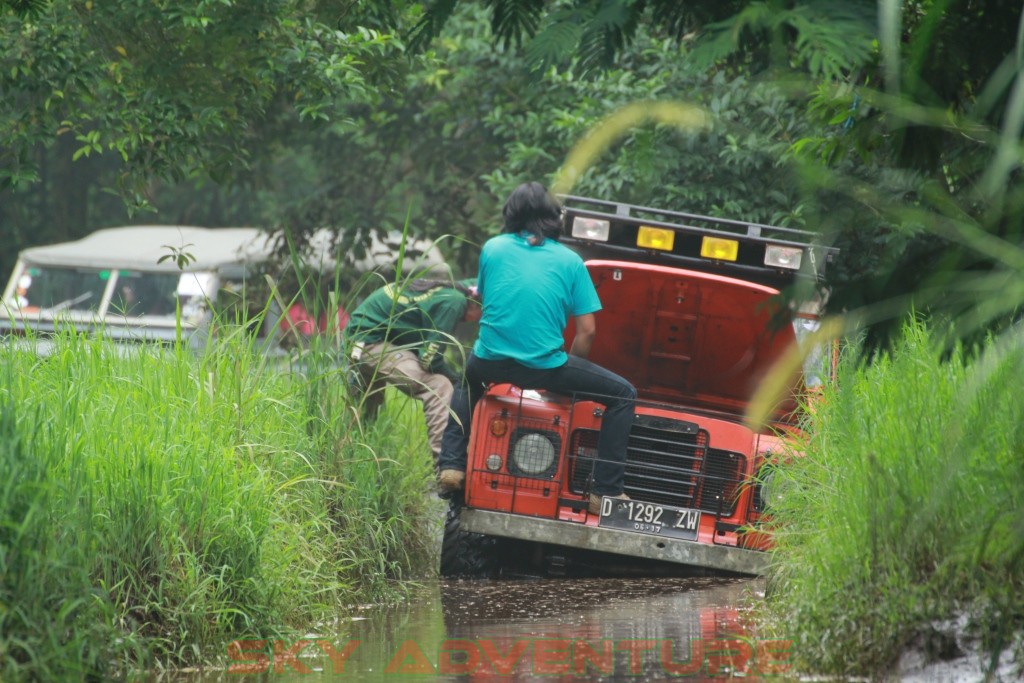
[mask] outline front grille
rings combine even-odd
[[[625,491],[631,498],[648,502],[697,509],[729,517],[734,511],[736,496],[746,460],[741,454],[708,448],[708,433],[694,423],[637,414],[630,433],[625,474]],[[591,430],[576,430],[571,439],[570,461],[572,468],[571,489],[578,494],[589,490],[597,444],[598,432]]]
[[[731,516],[734,510],[737,494],[739,490],[740,478],[745,468],[745,457],[739,454],[721,450],[711,449],[706,457],[703,478],[703,484],[700,489],[697,507],[702,510],[713,512],[721,512],[722,516]]]
[[[595,430],[581,429],[574,431],[571,439],[569,455],[569,463],[571,471],[570,486],[571,491],[581,495],[588,492],[591,488],[591,480],[593,473],[593,464],[596,458],[599,432]]]

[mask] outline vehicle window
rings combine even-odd
[[[171,273],[149,273],[133,271],[120,271],[108,311],[109,315],[133,317],[146,316],[173,316],[175,312],[175,298],[179,275]]]
[[[65,311],[72,311],[88,313],[96,311],[102,299],[108,274],[102,271],[53,267],[30,267],[19,281],[18,296],[22,300],[23,308],[37,308],[43,312],[55,314]]]

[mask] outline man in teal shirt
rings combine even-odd
[[[553,369],[565,364],[569,358],[563,347],[563,333],[569,316],[575,318],[596,313],[602,307],[588,271],[579,256],[556,241],[547,239],[536,245],[531,244],[529,237],[519,233],[503,234],[488,241],[485,245],[480,258],[478,286],[489,291],[494,298],[487,301],[487,315],[481,319],[479,336],[472,350],[476,357],[485,360],[513,359],[525,366],[540,369]],[[585,357],[584,349],[577,349],[576,356]],[[524,290],[529,292],[529,297],[524,296]]]
[[[464,486],[470,422],[473,408],[489,383],[510,383],[525,389],[542,389],[596,401],[605,404],[589,508],[596,513],[603,495],[625,498],[623,491],[624,464],[637,390],[626,380],[586,359],[596,332],[595,314],[602,306],[582,258],[557,241],[561,231],[561,207],[540,183],[525,183],[512,192],[503,209],[503,233],[487,241],[482,250],[477,284],[484,303],[479,336],[466,363],[466,381],[456,388],[439,461],[439,491],[447,496]],[[570,316],[575,320],[576,334],[568,353],[564,350],[563,334]]]
[[[454,282],[442,280],[420,279],[406,285],[389,284],[373,292],[353,311],[343,333],[364,390],[363,403],[366,414],[375,415],[382,402],[385,385],[391,385],[423,403],[430,445],[436,465],[444,430],[448,420],[448,409],[456,376],[446,363],[444,353],[446,346],[454,341],[453,332],[458,322],[480,320],[481,307],[474,280]]]

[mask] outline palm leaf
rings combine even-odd
[[[594,72],[612,66],[616,55],[629,43],[636,31],[639,15],[632,3],[621,0],[590,0],[588,9],[590,16],[585,22],[579,44],[579,65],[582,73]]]
[[[417,51],[426,47],[433,39],[437,37],[454,12],[459,0],[435,0],[409,33],[407,40],[411,50]]]
[[[814,76],[831,80],[841,79],[852,70],[866,62],[872,54],[875,16],[872,4],[864,0],[811,0],[780,11],[765,2],[752,3],[731,18],[710,25],[691,55],[698,67],[706,68],[740,54],[750,43],[764,42],[765,37],[780,32],[790,36],[791,53],[793,60]]]
[[[741,40],[745,32],[750,31],[756,32],[765,30],[770,24],[773,12],[765,3],[757,2],[748,6],[738,13],[725,20],[708,25],[701,40],[691,54],[691,59],[699,69],[705,69],[730,57],[739,52],[741,48]]]
[[[487,0],[492,16],[492,30],[496,38],[506,46],[513,44],[521,46],[524,38],[532,37],[536,32],[544,11],[545,0]]]
[[[0,0],[0,9],[5,5],[11,8],[16,15],[26,18],[36,17],[45,10],[49,4],[49,0]]]
[[[575,52],[583,34],[584,17],[578,9],[565,9],[556,12],[547,20],[542,28],[525,46],[525,54],[531,66],[543,70],[551,66],[568,62]]]

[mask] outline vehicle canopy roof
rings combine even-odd
[[[21,252],[20,259],[29,265],[74,267],[102,269],[107,268],[175,272],[180,269],[172,257],[159,262],[161,258],[172,254],[171,248],[186,252],[194,257],[184,269],[190,271],[221,271],[232,268],[243,269],[246,265],[266,260],[271,254],[271,245],[265,234],[256,228],[206,228],[187,226],[167,226],[149,225],[101,229],[77,240],[50,245],[27,248]]]
[[[145,225],[100,229],[78,240],[24,249],[19,258],[25,265],[98,269],[143,270],[153,272],[179,272],[179,266],[172,257],[174,249],[194,257],[184,266],[184,271],[215,271],[226,277],[243,277],[252,266],[269,261],[275,251],[275,239],[272,234],[257,228],[245,227],[207,228],[190,226]],[[322,271],[330,271],[341,263],[362,272],[396,265],[403,236],[398,230],[382,235],[373,234],[362,258],[357,259],[348,254],[339,260],[332,231],[324,229],[315,232],[303,254],[303,262]],[[407,239],[404,271],[444,265],[445,259],[436,245],[426,239]]]

